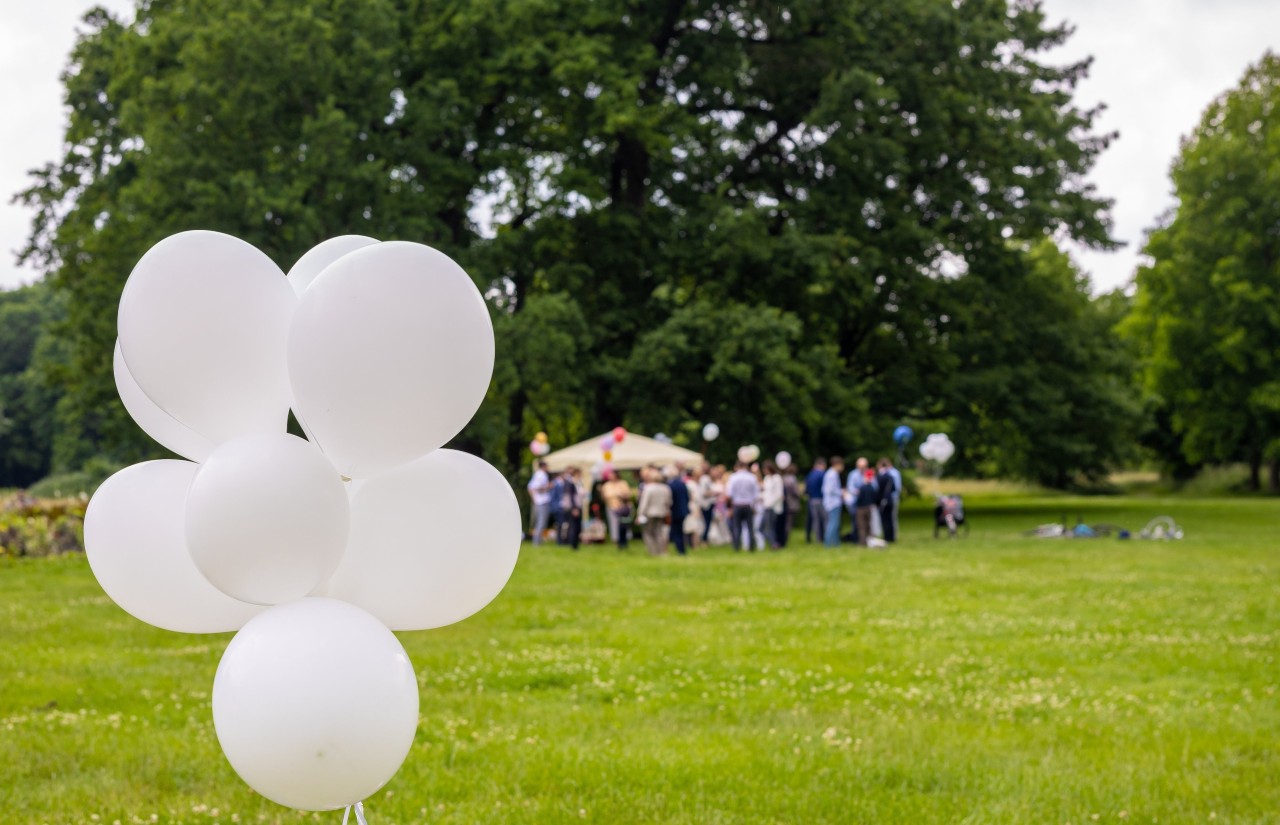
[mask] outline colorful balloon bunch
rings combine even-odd
[[[532,455],[539,458],[547,455],[550,451],[550,447],[548,437],[545,432],[538,432],[535,436],[534,440],[530,443],[529,448]]]
[[[599,443],[602,455],[602,470],[606,472],[611,470],[610,462],[612,461],[614,448],[625,440],[627,432],[622,426],[617,426],[608,434],[603,437]]]
[[[238,630],[218,665],[212,692],[213,721],[220,744],[235,771],[261,795],[296,809],[325,810],[354,806],[391,779],[410,749],[418,725],[418,679],[393,630],[435,629],[478,612],[500,592],[515,566],[522,523],[514,493],[500,472],[475,456],[442,448],[472,417],[487,390],[494,363],[494,335],[484,300],[467,274],[447,256],[425,245],[344,235],[316,246],[285,274],[256,247],[228,235],[195,230],[171,236],[148,250],[131,273],[120,300],[114,374],[128,413],[158,442],[190,460],[156,460],[125,468],[105,482],[88,505],[84,540],[90,565],[106,593],[133,617],[162,628],[191,634]],[[285,432],[291,408],[309,439]]]

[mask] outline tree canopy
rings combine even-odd
[[[1247,460],[1252,468],[1252,485],[1259,486],[1258,470],[1264,459],[1271,462],[1271,487],[1280,488],[1280,113],[1280,57],[1269,53],[1247,71],[1237,87],[1223,94],[1207,108],[1197,128],[1184,141],[1171,173],[1178,204],[1164,224],[1150,235],[1146,250],[1152,261],[1138,271],[1134,311],[1125,326],[1141,353],[1144,382],[1188,462]]]
[[[1123,405],[1109,403],[1107,360],[1088,347],[1098,325],[1047,325],[1041,346],[1023,347],[1017,309],[1044,294],[1070,318],[1093,319],[1078,282],[1044,246],[1046,236],[1108,245],[1107,205],[1084,179],[1107,140],[1072,96],[1089,63],[1055,64],[1051,52],[1071,34],[1030,0],[810,0],[786,3],[592,0],[205,0],[143,0],[132,23],[94,10],[64,79],[71,113],[66,156],[38,172],[24,199],[39,210],[26,257],[44,265],[65,305],[65,406],[84,449],[132,459],[150,450],[114,401],[110,365],[116,302],[128,272],[147,246],[178,230],[203,227],[232,233],[261,247],[284,268],[324,237],[352,232],[431,243],[461,260],[491,300],[500,359],[488,401],[459,442],[513,470],[539,429],[563,443],[618,424],[695,437],[700,422],[717,421],[730,440],[761,440],[797,454],[883,448],[899,420],[975,422],[968,431],[999,469],[1058,481],[1098,470],[1100,458],[1072,446],[1009,445],[1039,415],[1061,419],[1054,432],[1106,439]],[[1036,402],[973,412],[969,398],[1000,386],[993,357],[1027,370],[1058,348],[1053,335],[1074,336],[1061,372],[1082,379],[1067,389],[1050,379]],[[1011,311],[982,313],[995,300]]]

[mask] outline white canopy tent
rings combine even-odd
[[[680,463],[686,466],[695,466],[703,461],[701,453],[671,444],[666,444],[645,436],[628,433],[622,442],[613,446],[611,464],[616,470],[635,470],[650,464],[660,466]],[[585,474],[589,474],[592,467],[604,459],[599,442],[612,433],[603,433],[579,443],[548,454],[544,459],[552,472],[560,472],[572,466],[580,468]]]

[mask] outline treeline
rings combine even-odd
[[[477,279],[493,309],[499,359],[487,402],[457,443],[514,473],[527,462],[527,442],[544,430],[555,446],[619,425],[697,445],[703,422],[720,426],[711,457],[726,460],[741,442],[796,455],[887,450],[896,423],[947,430],[959,446],[957,471],[1015,476],[1063,487],[1142,459],[1141,445],[1183,470],[1206,461],[1269,457],[1266,443],[1243,431],[1240,438],[1210,452],[1194,441],[1176,396],[1153,379],[1155,337],[1130,318],[1129,298],[1092,296],[1054,239],[1109,245],[1107,203],[1083,179],[1109,140],[1071,97],[1088,64],[1055,65],[1051,53],[1070,30],[1049,25],[1037,2],[626,2],[620,0],[153,0],[127,25],[100,10],[90,14],[65,79],[70,118],[65,157],[41,170],[23,197],[38,214],[25,257],[49,271],[47,285],[4,296],[1,306],[38,305],[45,344],[24,350],[11,371],[26,393],[40,387],[42,430],[24,442],[47,463],[41,469],[72,469],[98,456],[120,463],[155,454],[156,448],[128,421],[113,392],[111,354],[123,280],[144,250],[168,234],[195,227],[235,233],[287,267],[312,245],[335,234],[355,233],[431,243],[457,258]],[[1144,274],[1132,317],[1156,318]]]

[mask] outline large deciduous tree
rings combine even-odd
[[[1045,56],[1069,35],[1032,0],[803,0],[796,2],[669,0],[305,0],[148,0],[130,25],[95,11],[66,77],[71,120],[66,158],[42,171],[26,199],[41,210],[27,256],[46,262],[69,303],[73,406],[109,409],[112,307],[132,263],[149,244],[174,231],[199,226],[240,234],[286,266],[306,247],[328,235],[352,232],[430,242],[463,259],[492,300],[497,334],[562,359],[569,373],[550,383],[542,362],[519,353],[502,364],[487,406],[463,439],[513,468],[534,431],[559,427],[566,440],[620,423],[676,429],[682,416],[727,422],[760,409],[755,439],[783,441],[796,454],[852,449],[848,442],[906,413],[944,415],[956,304],[971,295],[959,283],[987,277],[1013,243],[1035,244],[1048,233],[1106,245],[1105,205],[1083,179],[1107,138],[1092,134],[1093,116],[1071,102],[1088,62],[1058,66]],[[668,368],[686,373],[668,403],[642,394]],[[765,392],[786,394],[776,410],[758,401]],[[549,346],[539,329],[576,338]],[[751,361],[728,371],[727,351]],[[565,414],[566,387],[582,415]]]
[[[1189,462],[1247,460],[1253,488],[1260,486],[1259,470],[1264,461],[1271,461],[1270,487],[1280,490],[1280,57],[1269,53],[1247,71],[1238,86],[1210,104],[1196,129],[1185,139],[1171,172],[1178,203],[1165,225],[1152,232],[1146,250],[1152,262],[1138,271],[1134,311],[1125,326],[1142,353],[1145,384],[1165,412]]]
[[[970,292],[960,304],[953,350],[957,366],[949,387],[957,442],[970,445],[961,459],[969,466],[1015,475],[1053,487],[1064,487],[1078,480],[1095,482],[1132,454],[1140,412],[1132,386],[1132,361],[1123,347],[1117,346],[1115,328],[1126,307],[1118,296],[1090,297],[1088,283],[1065,254],[1047,239],[1027,249],[1010,248],[1003,272],[990,272],[985,279],[966,279],[958,288]]]

